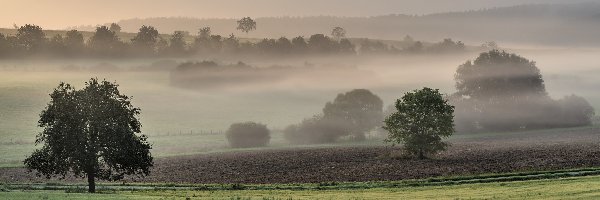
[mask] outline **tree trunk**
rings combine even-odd
[[[424,159],[425,157],[423,153],[423,150],[421,149],[420,148],[418,158],[420,159]]]
[[[90,193],[94,193],[96,192],[95,187],[95,177],[94,173],[89,173],[87,174],[88,182],[88,192]]]

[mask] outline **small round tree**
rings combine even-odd
[[[226,133],[226,136],[231,147],[237,148],[241,148],[260,147],[265,146],[269,143],[270,137],[270,132],[267,127],[263,124],[252,122],[246,122],[242,123],[235,123],[230,126]]]
[[[453,117],[454,107],[448,104],[447,99],[446,101],[437,89],[425,88],[406,93],[402,98],[397,100],[395,106],[397,111],[385,119],[385,125],[383,128],[389,132],[389,137],[385,141],[396,143],[403,143],[406,151],[413,155],[417,155],[419,159],[424,159],[426,155],[435,153],[446,149],[448,144],[442,141],[442,138],[448,137],[454,133],[454,126]]]
[[[256,21],[249,17],[245,17],[237,21],[238,25],[237,30],[241,30],[243,32],[247,33],[253,30],[256,30]]]
[[[331,34],[336,40],[340,40],[342,38],[346,37],[346,33],[347,33],[345,29],[341,27],[334,27],[332,30]]]

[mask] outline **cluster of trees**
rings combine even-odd
[[[346,36],[346,30],[340,27],[336,27],[332,30],[331,37],[324,34],[314,34],[307,38],[300,36],[290,39],[283,37],[276,39],[264,39],[257,42],[242,41],[233,34],[226,37],[219,35],[212,35],[210,26],[199,29],[198,34],[192,37],[188,32],[176,31],[167,37],[163,37],[155,27],[143,25],[130,41],[123,41],[118,37],[122,27],[115,23],[111,25],[98,27],[86,41],[83,33],[76,30],[67,31],[64,35],[58,34],[48,38],[42,28],[36,25],[27,24],[18,28],[15,35],[6,35],[0,34],[0,57],[40,56],[39,55],[62,57],[129,57],[162,56],[176,57],[198,55],[242,54],[265,55],[304,55],[308,54],[323,55],[335,54],[342,55],[394,53],[406,52],[411,53],[443,53],[464,51],[465,47],[462,42],[455,42],[449,38],[441,42],[425,46],[421,41],[415,41],[410,38],[404,40],[408,47],[402,49],[376,40],[360,39],[353,43]],[[255,29],[257,24],[248,17],[238,21],[238,29],[246,33]]]
[[[309,144],[330,143],[335,142],[344,137],[351,140],[365,140],[366,136],[365,134],[381,125],[383,118],[382,110],[383,108],[383,103],[381,99],[370,91],[365,89],[356,89],[339,95],[335,98],[333,102],[328,102],[323,109],[323,113],[302,121],[300,124],[288,126],[284,131],[285,138],[295,144]]]
[[[455,77],[457,92],[450,96],[450,100],[456,107],[456,113],[457,129],[462,132],[503,131],[581,126],[590,125],[595,112],[593,108],[584,98],[572,95],[559,100],[552,100],[546,91],[542,75],[534,62],[515,54],[508,53],[504,51],[493,50],[482,54],[473,61],[469,61],[458,67]]]
[[[304,120],[298,124],[289,126],[284,131],[285,138],[295,144],[309,144],[332,143],[339,141],[344,138],[355,141],[365,140],[365,134],[381,126],[389,133],[386,141],[394,143],[404,144],[403,148],[409,154],[422,159],[429,155],[445,150],[448,145],[443,139],[449,137],[455,132],[454,125],[454,106],[450,105],[448,101],[437,89],[425,88],[406,93],[402,98],[398,99],[394,105],[395,110],[384,117],[382,110],[382,100],[367,89],[356,89],[346,93],[339,94],[333,102],[327,102],[322,114]]]
[[[421,41],[416,41],[410,36],[406,36],[402,42],[403,49],[395,46],[387,44],[380,41],[365,39],[360,40],[357,52],[362,55],[377,54],[396,54],[400,53],[419,54],[430,54],[451,53],[462,52],[466,51],[466,47],[464,43],[460,41],[455,41],[449,38],[447,38],[439,42],[431,44],[425,44]],[[489,42],[481,46],[485,49],[493,49],[497,48],[497,45],[493,47],[486,45],[490,43],[496,44],[492,42]]]

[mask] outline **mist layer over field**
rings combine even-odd
[[[279,79],[264,79],[259,82],[239,82],[234,78],[228,79],[230,83],[216,89],[203,87],[194,88],[173,86],[171,78],[173,66],[165,66],[157,70],[151,67],[152,63],[165,63],[150,59],[130,61],[92,60],[63,61],[59,60],[45,61],[5,61],[0,64],[0,122],[3,128],[0,133],[7,141],[23,139],[30,143],[37,131],[36,126],[38,115],[49,100],[48,94],[62,81],[70,83],[81,88],[84,82],[93,77],[117,82],[124,94],[133,96],[133,104],[142,108],[141,118],[144,132],[150,135],[219,131],[226,129],[231,123],[243,121],[255,121],[264,123],[273,129],[279,129],[320,112],[325,103],[332,100],[337,94],[356,88],[370,89],[384,100],[384,105],[390,105],[405,92],[426,86],[440,89],[447,94],[454,93],[454,76],[457,66],[470,59],[477,57],[479,53],[474,53],[430,56],[405,56],[379,57],[367,59],[354,59],[321,58],[310,60],[270,61],[258,60],[245,62],[247,65],[259,68],[271,67],[276,65],[300,68],[328,69],[304,74],[294,71],[281,70],[273,75],[284,77]],[[512,51],[536,62],[541,71],[549,94],[556,99],[573,93],[586,98],[596,109],[600,108],[600,98],[594,90],[600,84],[594,77],[600,76],[600,67],[593,61],[600,51],[596,49],[518,49]],[[174,60],[166,63],[180,63],[188,60]],[[238,61],[218,61],[227,64],[234,64]]]

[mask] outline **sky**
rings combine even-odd
[[[599,0],[1,0],[0,5],[0,27],[11,27],[15,24],[20,25],[31,23],[39,25],[46,29],[62,29],[73,26],[105,24],[111,22],[116,22],[122,19],[157,17],[183,17],[206,18],[239,18],[244,16],[257,17],[290,16],[315,16],[319,15],[342,16],[373,16],[391,14],[413,14],[417,15],[453,11],[460,11],[525,4],[544,3],[565,3],[599,1]]]

